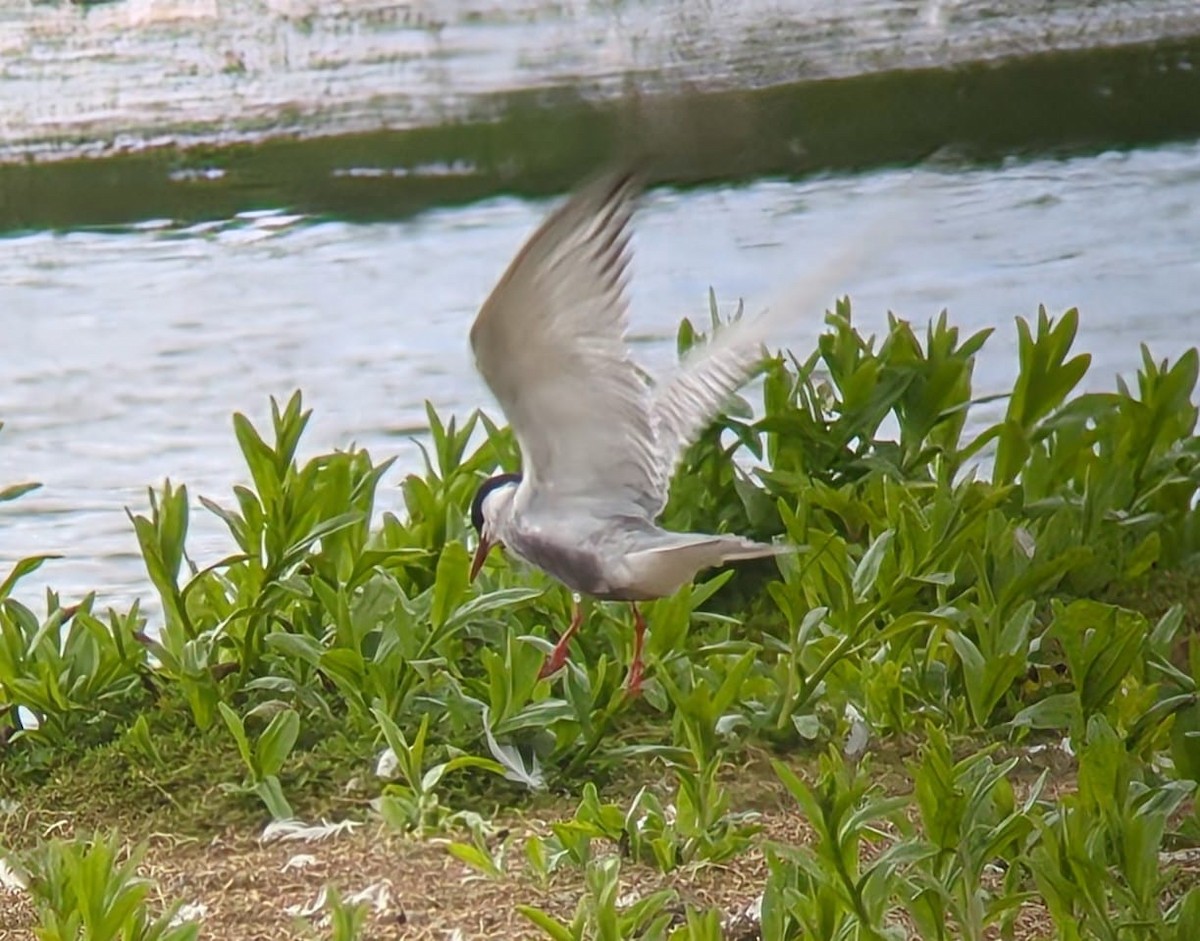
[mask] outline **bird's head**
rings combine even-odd
[[[487,478],[479,487],[471,504],[471,521],[478,534],[479,540],[470,571],[470,579],[474,580],[492,547],[503,543],[497,538],[498,521],[502,513],[507,511],[522,479],[520,474],[506,473]]]

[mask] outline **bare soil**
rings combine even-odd
[[[530,939],[543,937],[517,910],[517,904],[531,905],[568,921],[583,891],[582,871],[567,868],[542,886],[525,871],[520,850],[525,835],[549,835],[549,821],[571,817],[576,801],[564,798],[527,815],[512,813],[494,822],[512,838],[505,879],[486,879],[447,853],[444,838],[419,840],[390,833],[376,818],[319,842],[264,840],[262,831],[245,825],[231,826],[207,837],[138,830],[136,814],[121,822],[121,833],[147,842],[143,873],[153,881],[163,906],[174,899],[185,904],[185,913],[202,921],[201,938],[211,941],[272,941],[313,937],[312,928],[323,924],[325,888],[333,885],[344,899],[358,897],[371,905],[367,936],[380,941],[430,939]],[[805,822],[764,761],[730,773],[729,784],[736,789],[734,807],[760,811],[763,828],[761,844],[724,865],[681,870],[669,875],[627,861],[622,868],[622,899],[628,902],[667,886],[677,891],[680,919],[686,905],[718,908],[724,913],[726,937],[732,941],[751,941],[760,937],[754,909],[767,877],[762,843],[802,844],[812,836]],[[72,832],[77,822],[71,812],[56,815],[38,812],[11,823],[3,838],[9,845]],[[1030,753],[1016,772],[1020,789],[1047,767],[1052,771],[1052,792],[1073,788],[1073,763],[1055,748]],[[33,910],[22,891],[0,889],[0,940],[32,939]],[[1052,929],[1044,909],[1029,904],[1020,916],[1016,938],[1021,941],[1052,937]],[[888,792],[903,793],[909,786],[897,754],[876,763],[879,784]],[[1193,870],[1200,879],[1200,859]]]

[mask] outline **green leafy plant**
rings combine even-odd
[[[1172,907],[1163,903],[1171,878],[1159,861],[1169,819],[1195,789],[1190,782],[1153,783],[1147,780],[1103,715],[1090,717],[1079,759],[1079,792],[1065,796],[1039,823],[1040,840],[1029,853],[1029,865],[1038,888],[1062,937],[1069,939],[1095,938],[1115,941],[1135,925],[1140,936],[1153,939],[1183,937],[1179,929],[1195,925],[1195,899]]]
[[[978,726],[986,726],[997,706],[1006,696],[1020,677],[1027,672],[1030,642],[1036,603],[1030,598],[1006,619],[1001,619],[1002,609],[993,608],[990,617],[977,607],[970,608],[975,639],[965,632],[951,631],[947,636],[961,662],[964,684],[973,720]]]
[[[207,728],[215,718],[221,680],[235,673],[242,684],[261,673],[266,637],[275,631],[303,635],[321,620],[317,584],[354,586],[394,553],[367,552],[369,517],[378,481],[391,462],[373,466],[366,452],[352,451],[317,457],[299,468],[294,456],[308,418],[297,392],[282,409],[272,400],[273,445],[268,445],[243,415],[234,415],[235,432],[255,488],[235,487],[238,510],[228,510],[203,497],[201,502],[226,523],[239,551],[202,571],[191,568],[191,577],[182,588],[178,584],[188,526],[188,491],[165,484],[161,500],[152,495],[150,517],[131,515],[148,571],[163,603],[165,623],[158,639],[143,638],[167,674],[183,686],[199,727]]]
[[[422,468],[403,479],[404,512],[373,521],[375,494],[387,466],[359,450],[300,457],[307,417],[298,394],[272,407],[263,428],[238,415],[233,424],[249,481],[226,502],[198,501],[228,529],[231,554],[200,570],[189,555],[190,492],[169,482],[150,493],[149,509],[130,518],[162,610],[161,624],[145,624],[138,608],[101,618],[49,596],[45,618],[13,599],[11,589],[43,559],[20,561],[0,585],[0,786],[68,776],[81,749],[107,741],[97,758],[140,781],[165,777],[175,738],[233,735],[246,772],[226,794],[256,796],[275,817],[291,816],[290,798],[329,780],[322,729],[334,729],[357,779],[387,824],[406,833],[447,835],[448,852],[490,879],[509,878],[519,847],[527,874],[544,888],[583,877],[585,896],[569,921],[529,914],[551,937],[713,938],[721,933],[717,913],[677,908],[659,894],[621,906],[619,863],[669,872],[737,861],[748,848],[766,848],[769,876],[762,908],[764,938],[894,938],[906,922],[928,937],[1005,938],[1035,894],[1044,897],[1062,937],[1192,939],[1200,896],[1148,867],[1165,846],[1189,848],[1198,840],[1192,784],[1200,775],[1200,645],[1188,586],[1161,603],[1154,591],[1167,571],[1187,586],[1200,551],[1200,439],[1196,435],[1197,351],[1161,362],[1144,349],[1138,375],[1109,392],[1079,392],[1089,361],[1074,351],[1078,314],[1017,320],[1019,370],[1010,390],[976,390],[973,367],[991,331],[962,336],[943,313],[922,331],[892,316],[879,337],[862,334],[842,300],[809,358],[780,354],[764,360],[760,403],[737,399],[685,454],[663,520],[670,528],[739,532],[792,543],[796,552],[727,569],[643,608],[649,624],[644,695],[632,700],[622,687],[631,638],[628,607],[594,602],[562,674],[540,680],[542,658],[571,615],[568,590],[496,553],[469,584],[470,500],[484,474],[517,468],[514,436],[477,412],[461,423],[428,409]],[[816,782],[778,766],[813,835],[808,845],[765,845],[730,773],[763,746],[792,754],[797,767],[822,750]],[[469,808],[517,802],[523,790],[580,792],[578,807],[545,831],[518,841]],[[1005,747],[1043,746],[1044,731],[1081,752],[1077,795],[1023,780]],[[920,749],[907,767],[913,794],[891,774],[887,790],[870,780],[871,748],[886,739]],[[355,766],[383,743],[393,763],[374,784]],[[632,772],[653,775],[632,797],[600,797]],[[680,352],[708,339],[686,321],[677,334]],[[332,928],[350,936],[362,927],[348,911]],[[978,406],[1008,399],[998,422]],[[711,296],[710,337],[725,324]],[[0,490],[1,503],[29,487]]]
[[[326,938],[330,941],[357,941],[364,937],[370,913],[369,905],[363,901],[347,902],[335,886],[330,885],[323,889],[323,898],[328,909],[327,924],[328,932],[323,932],[313,918],[303,922],[301,926],[307,936],[315,938]]]
[[[940,939],[951,937],[980,941],[999,923],[1008,932],[1020,906],[1028,897],[1019,884],[1024,848],[1038,818],[1033,809],[1048,777],[1044,773],[1019,806],[1007,777],[1020,761],[1015,757],[996,765],[986,749],[954,762],[945,732],[930,724],[919,762],[911,765],[924,840],[933,851],[915,860],[908,877],[913,892],[906,906],[925,938]],[[1005,874],[998,887],[988,877],[988,867],[1001,869]]]
[[[236,741],[240,754],[248,772],[247,780],[235,790],[251,792],[258,796],[276,820],[291,819],[294,815],[283,793],[278,774],[294,747],[300,731],[300,718],[296,712],[285,707],[276,712],[255,743],[251,744],[242,719],[234,710],[222,702],[218,706],[224,722]]]
[[[395,759],[398,782],[386,786],[383,794],[376,803],[376,808],[388,825],[405,832],[412,831],[419,835],[440,831],[452,822],[455,815],[441,803],[438,789],[445,775],[456,770],[476,768],[503,776],[504,768],[494,760],[471,755],[458,755],[426,768],[425,757],[430,718],[428,714],[422,717],[420,727],[411,742],[385,712],[376,709],[375,714],[381,732]]]
[[[10,704],[11,741],[27,736],[44,743],[59,745],[79,735],[94,741],[106,737],[120,722],[129,721],[144,702],[150,675],[144,652],[135,639],[142,622],[136,605],[126,616],[110,612],[107,624],[91,614],[92,595],[75,608],[65,609],[51,591],[47,596],[48,617],[40,621],[30,609],[11,598],[0,602],[0,701]],[[15,711],[19,706],[31,711],[37,725],[28,729]]]
[[[13,568],[0,582],[0,603],[8,598],[16,585],[21,579],[37,570],[44,562],[60,557],[54,554],[41,554],[23,558],[16,563]],[[0,487],[0,504],[10,502],[40,488],[41,484],[37,482],[24,482]],[[0,420],[0,431],[5,426]]]
[[[565,923],[532,906],[518,905],[518,911],[554,941],[583,941],[590,938],[599,941],[622,941],[626,939],[645,939],[649,941],[667,938],[672,915],[664,909],[677,897],[673,890],[665,889],[644,896],[624,907],[617,905],[620,889],[620,862],[617,857],[610,856],[589,862],[585,874],[585,891],[570,922]]]
[[[812,788],[782,763],[773,763],[777,774],[799,805],[813,831],[812,847],[771,846],[768,858],[769,874],[762,907],[763,937],[780,938],[807,937],[888,939],[890,916],[900,905],[907,868],[934,852],[920,843],[896,838],[884,826],[897,826],[895,818],[908,802],[904,797],[883,797],[876,786],[869,785],[866,765],[851,767],[832,749],[821,761],[821,777]],[[879,852],[866,856],[865,849],[869,844],[884,845]]]
[[[1090,364],[1090,355],[1083,354],[1067,359],[1078,329],[1078,309],[1071,308],[1055,323],[1042,306],[1039,310],[1035,333],[1024,319],[1017,318],[1020,368],[1004,421],[981,434],[967,450],[971,452],[994,438],[997,443],[992,478],[997,483],[1010,483],[1015,480],[1029,458],[1039,422],[1060,406],[1083,377]]]
[[[454,418],[444,422],[430,403],[426,403],[430,443],[421,447],[425,473],[407,475],[401,486],[408,518],[402,520],[391,514],[385,515],[378,541],[384,549],[414,552],[400,576],[405,590],[418,591],[430,587],[435,581],[437,561],[443,548],[463,536],[465,517],[481,477],[503,468],[512,471],[517,470],[517,449],[511,431],[499,428],[480,412],[474,412],[460,427]],[[481,427],[484,432],[484,441],[468,454],[473,438]]]
[[[1067,729],[1080,738],[1085,725],[1092,716],[1103,711],[1117,693],[1122,681],[1138,662],[1150,632],[1150,625],[1140,613],[1081,598],[1068,605],[1055,601],[1052,606],[1053,621],[1045,637],[1061,646],[1072,682],[1072,691],[1051,695],[1024,709],[1012,721],[1014,725],[1036,728]]]
[[[446,845],[447,852],[467,865],[491,879],[502,879],[506,875],[509,856],[513,843],[512,833],[506,833],[489,843],[489,829],[482,820],[468,820],[468,829],[470,836],[470,842],[448,841]],[[549,873],[547,868],[544,864],[535,873],[544,880]]]
[[[51,840],[20,858],[38,917],[34,933],[40,941],[195,941],[200,929],[195,922],[174,923],[177,904],[157,917],[150,917],[147,904],[152,884],[136,874],[143,851],[136,849],[126,855],[115,834],[91,839]]]

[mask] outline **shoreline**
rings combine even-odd
[[[1059,156],[1152,146],[1200,137],[1200,66],[1200,35],[1175,41],[1034,55],[954,69],[926,68],[739,90],[598,96],[574,88],[481,94],[470,117],[406,129],[331,124],[299,127],[265,124],[257,131],[222,131],[211,136],[163,127],[153,139],[121,137],[106,145],[90,142],[0,162],[0,233],[125,225],[159,218],[182,224],[232,218],[241,212],[272,209],[360,222],[401,219],[434,207],[463,205],[504,192],[530,199],[554,195],[613,158],[652,155],[653,181],[681,187],[773,177],[792,179],[916,164],[950,168],[990,164],[1021,156]]]

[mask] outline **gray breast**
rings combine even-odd
[[[590,541],[572,544],[548,537],[540,531],[524,531],[510,538],[506,544],[509,549],[529,563],[538,567],[563,583],[571,590],[603,599],[613,598],[603,556]]]
[[[548,573],[574,591],[604,600],[637,601],[649,597],[631,586],[626,560],[629,550],[658,544],[663,534],[661,529],[644,517],[620,515],[605,520],[596,527],[579,527],[583,534],[575,534],[575,526],[519,528],[518,532],[507,534],[506,545],[518,556]]]

